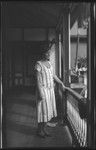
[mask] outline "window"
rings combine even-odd
[[[87,56],[88,40],[87,41],[88,37],[88,36],[87,32],[89,20],[89,3],[88,5],[84,3],[83,5],[82,3],[83,8],[81,12],[79,12],[79,15],[77,19],[72,27],[70,31],[70,39],[71,39],[70,41],[71,45],[70,43],[71,55],[70,53],[71,57],[71,83],[70,87],[80,94],[86,98],[87,98]]]

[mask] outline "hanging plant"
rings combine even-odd
[[[81,68],[85,67],[86,69],[87,65],[87,57],[79,57],[77,60],[77,61],[80,66],[80,68]]]

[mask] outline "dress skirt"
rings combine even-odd
[[[52,118],[57,116],[56,104],[55,97],[54,85],[53,78],[53,73],[52,66],[49,68],[45,67],[42,63],[38,62],[36,66],[36,69],[40,72],[40,76],[38,78],[38,83],[39,81],[41,85],[41,89],[43,93],[44,97],[42,100],[39,100],[38,97],[38,92],[36,92],[36,95],[37,99],[36,97],[37,111],[37,119],[38,123],[41,122],[47,122],[51,120]]]

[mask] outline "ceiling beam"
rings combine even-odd
[[[38,7],[40,6],[36,7],[36,5],[33,9],[33,5],[31,9],[28,9],[31,7],[25,7],[22,5],[17,5],[13,7],[12,6],[12,5],[8,7],[8,8],[9,23],[8,24],[12,26],[23,26],[23,27],[28,25],[29,26],[39,26],[43,27],[44,25],[44,27],[49,26],[56,26],[57,17],[49,12],[47,11],[43,12],[45,11],[41,8]]]

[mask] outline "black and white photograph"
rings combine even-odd
[[[0,23],[0,148],[67,148],[87,148],[96,149],[96,92],[95,78],[96,74],[96,26],[96,2],[86,2],[56,1],[25,1],[0,1],[0,12],[1,16]]]

